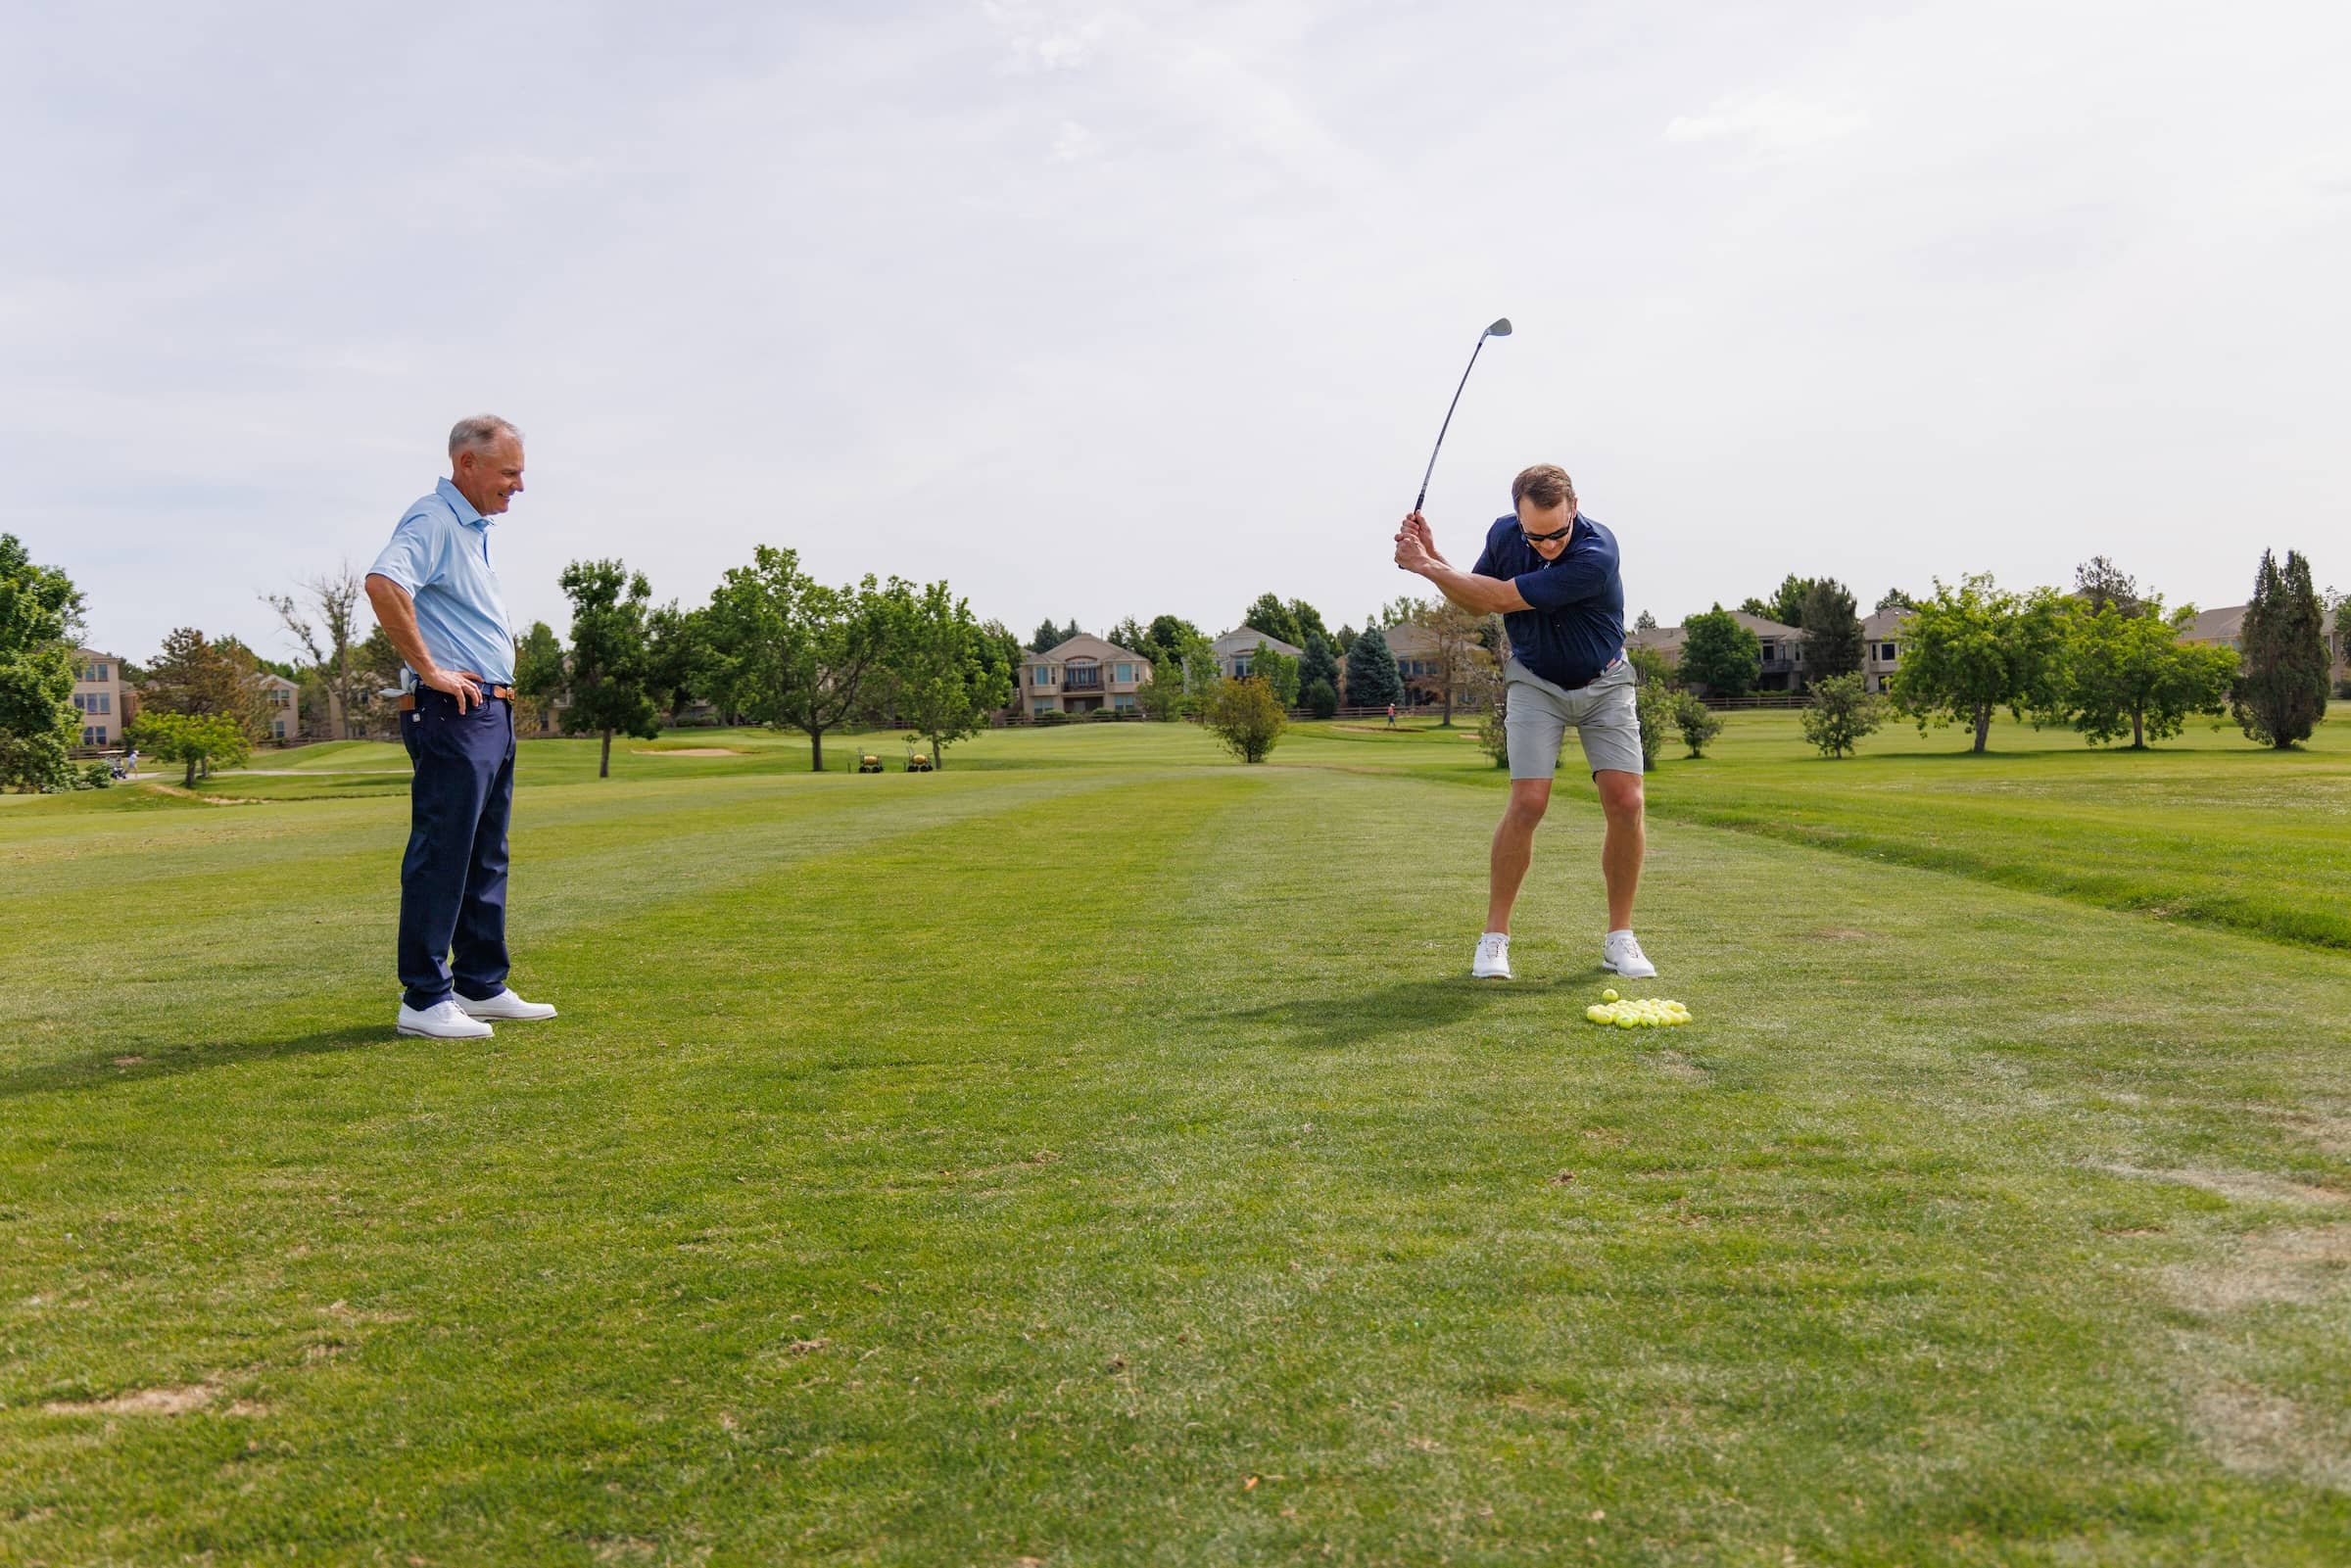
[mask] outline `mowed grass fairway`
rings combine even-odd
[[[16,1562],[749,1563],[2344,1563],[2351,1533],[2351,713],[2280,758],[2204,730],[2137,758],[2002,726],[1990,759],[1895,731],[1845,764],[1807,760],[1787,713],[1738,718],[1712,757],[1655,773],[1641,932],[1694,1027],[1596,1029],[1599,813],[1570,771],[1540,841],[1506,987],[1466,979],[1502,779],[1463,735],[1310,726],[1244,770],[1188,727],[1096,726],[984,736],[932,777],[809,775],[800,738],[703,731],[615,752],[601,783],[588,742],[526,742],[514,848],[515,983],[565,1014],[471,1047],[394,1038],[390,957],[407,766],[391,746],[314,747],[211,783],[222,805],[136,790],[0,803],[0,1554]]]

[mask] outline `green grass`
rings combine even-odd
[[[0,827],[0,1560],[468,1562],[2340,1563],[2351,1519],[2351,959],[2282,912],[2340,912],[2344,745],[2278,758],[2210,736],[2139,758],[2004,729],[1990,760],[1902,734],[1843,765],[1806,761],[1787,714],[1739,719],[1713,758],[1659,770],[1641,930],[1698,1025],[1637,1034],[1585,1026],[1601,916],[1589,787],[1570,784],[1541,840],[1507,988],[1464,979],[1501,780],[1463,736],[1312,726],[1245,771],[1189,729],[1098,725],[980,737],[933,777],[811,777],[796,737],[696,733],[665,741],[744,753],[694,759],[617,743],[609,782],[586,742],[528,742],[515,839],[516,983],[565,1016],[466,1048],[392,1038],[389,958],[406,783],[391,747],[312,747],[212,782],[230,806],[122,790],[12,805]],[[110,1404],[168,1390],[179,1413]]]

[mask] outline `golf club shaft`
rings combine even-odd
[[[1413,508],[1415,512],[1420,511],[1433,471],[1434,463],[1439,452],[1453,413],[1457,407],[1467,378],[1489,334],[1482,332],[1448,408],[1417,497]]]

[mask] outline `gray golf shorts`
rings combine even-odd
[[[1503,674],[1507,689],[1506,733],[1510,775],[1514,780],[1551,779],[1556,773],[1566,728],[1575,727],[1590,771],[1644,772],[1635,703],[1635,673],[1629,661],[1620,658],[1586,687],[1570,691],[1536,676],[1513,658],[1507,663]]]

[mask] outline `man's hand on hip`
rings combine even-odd
[[[458,671],[436,670],[418,675],[418,680],[421,686],[446,692],[456,697],[461,714],[469,711],[471,706],[482,704],[485,699],[479,686],[482,678],[470,672]]]

